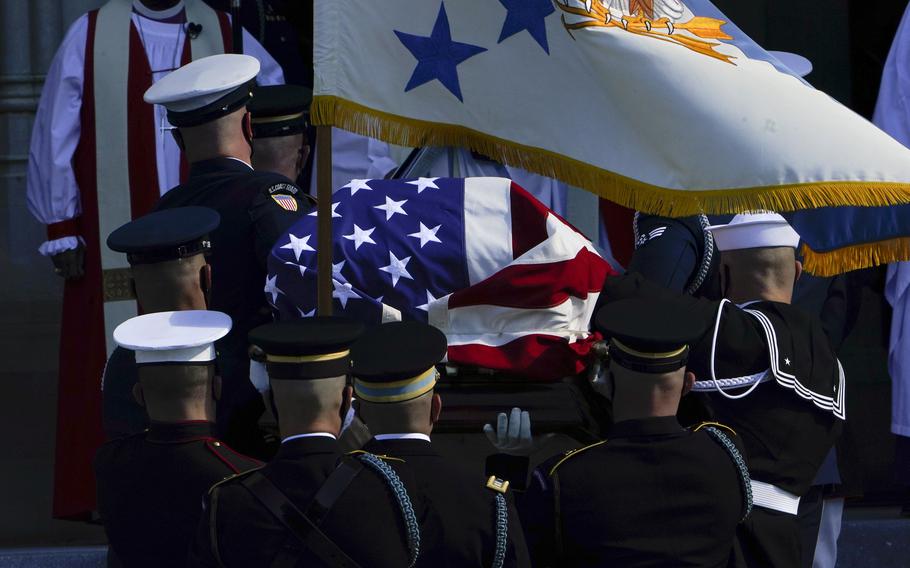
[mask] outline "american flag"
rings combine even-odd
[[[511,180],[502,178],[422,178],[410,180],[352,180],[332,196],[334,313],[372,324],[402,319],[428,322],[445,332],[449,341],[448,362],[503,371],[538,380],[553,380],[585,370],[596,334],[590,333],[590,319],[605,278],[614,271],[597,253],[589,240]],[[316,212],[300,220],[276,242],[270,254],[265,292],[279,319],[308,317],[316,314]]]

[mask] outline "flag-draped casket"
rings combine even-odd
[[[332,206],[333,226],[333,312],[372,324],[402,319],[427,321],[445,332],[449,341],[448,362],[510,372],[526,378],[551,380],[583,371],[590,362],[589,351],[599,336],[589,331],[589,323],[606,276],[613,273],[608,263],[599,256],[589,240],[512,181],[504,178],[422,178],[414,180],[353,180],[334,194]],[[296,223],[273,247],[265,293],[282,320],[316,315],[316,215],[311,215]]]

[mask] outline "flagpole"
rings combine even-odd
[[[317,221],[317,310],[319,316],[332,316],[332,262],[333,258],[332,211],[332,126],[316,126],[316,148]]]

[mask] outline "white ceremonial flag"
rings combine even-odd
[[[368,0],[315,0],[315,94],[311,117],[316,125],[331,125],[406,146],[447,145],[473,149],[503,162],[579,186],[618,203],[647,212],[680,216],[698,212],[719,213],[761,208],[783,211],[837,205],[879,206],[910,202],[910,152],[876,127],[798,77],[739,30],[706,0]]]

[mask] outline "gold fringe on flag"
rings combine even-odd
[[[476,131],[462,126],[418,120],[372,109],[335,96],[315,96],[311,110],[311,122],[315,125],[330,125],[398,145],[414,147],[431,146],[457,146],[479,152],[500,162],[563,181],[621,205],[647,213],[673,217],[689,216],[701,213],[726,214],[754,210],[769,210],[781,212],[832,206],[885,206],[910,203],[910,183],[829,181],[761,187],[708,190],[678,190],[652,185],[602,169],[548,150],[519,144]]]
[[[836,275],[855,270],[901,261],[910,260],[910,238],[903,237],[884,241],[855,245],[838,249],[828,252],[815,252],[804,243],[801,248],[803,259],[804,269],[811,274],[824,277]]]

